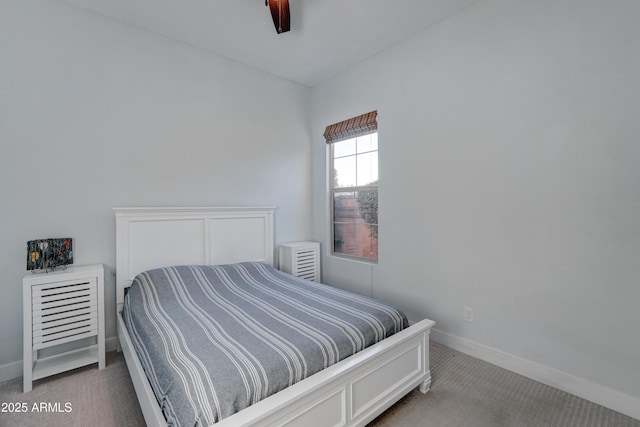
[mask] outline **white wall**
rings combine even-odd
[[[640,81],[640,3],[634,0],[486,0],[312,89],[313,224],[314,237],[330,247],[327,211],[326,150],[322,134],[326,125],[373,110],[378,109],[380,152],[380,263],[373,268],[373,295],[402,307],[414,321],[425,316],[436,321],[440,336],[473,343],[588,384],[593,384],[640,403],[640,322],[637,317],[640,298]],[[371,267],[324,255],[322,280],[369,295]],[[474,308],[475,324],[463,322],[464,305]]]
[[[74,237],[75,264],[102,263],[107,267],[106,288],[107,337],[115,336],[115,286],[115,222],[111,207],[133,205],[276,206],[276,243],[310,237],[310,158],[308,112],[310,89],[149,33],[128,27],[53,0],[0,0],[0,332],[0,366],[17,368],[22,356],[22,317],[21,278],[26,272],[26,241],[37,237]]]

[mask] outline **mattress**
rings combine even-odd
[[[279,271],[268,265],[256,262],[214,266],[178,266],[151,270],[137,275],[126,296],[122,315],[135,349],[169,426],[208,426],[316,373],[409,326],[407,319],[402,312],[379,301],[332,287],[304,280]]]

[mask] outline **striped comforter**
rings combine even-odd
[[[260,263],[242,263],[222,266],[182,266],[150,270],[136,277],[125,299],[123,317],[137,353],[169,425],[182,426],[208,426],[281,390],[405,328],[409,324],[404,314],[378,301],[324,285],[297,278]]]

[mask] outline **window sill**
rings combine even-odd
[[[343,261],[346,261],[358,263],[366,265],[378,265],[380,260],[374,260],[370,259],[338,254],[332,253],[325,255],[332,259]]]

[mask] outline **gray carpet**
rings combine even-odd
[[[398,427],[453,427],[458,426],[485,427],[515,426],[592,427],[640,427],[639,421],[513,373],[440,345],[431,343],[432,390],[426,395],[413,391],[369,425],[377,427],[389,426]],[[35,382],[33,392],[22,394],[22,380],[18,379],[0,384],[0,403],[27,403],[28,413],[0,413],[0,426],[50,426],[143,427],[144,423],[122,354],[107,353],[107,368],[101,371],[93,367],[86,367]],[[67,401],[71,404],[71,412],[45,413],[32,411],[34,404],[57,404],[64,411]]]
[[[432,390],[424,396],[416,390],[412,392],[372,422],[369,426],[420,427],[468,427],[530,426],[569,427],[640,427],[639,421],[585,400],[435,343],[431,343],[431,352]]]
[[[33,391],[22,394],[22,378],[13,380],[0,384],[0,402],[27,403],[28,413],[0,413],[0,426],[41,427],[128,427],[145,426],[144,421],[122,353],[107,353],[105,370],[98,370],[95,364],[33,382]],[[66,402],[71,403],[71,410],[67,412],[58,412],[52,413],[33,411],[33,404],[37,407],[43,403],[57,404],[64,411]]]

